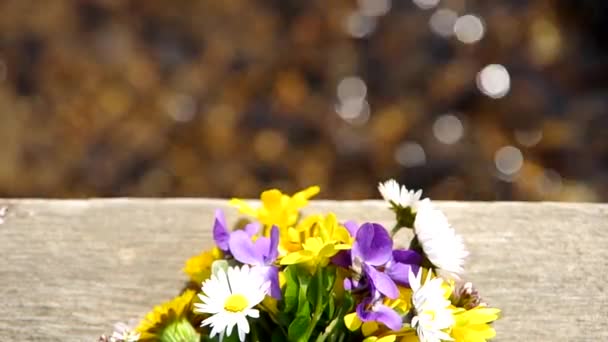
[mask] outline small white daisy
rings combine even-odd
[[[411,326],[416,329],[418,337],[421,342],[439,342],[447,340],[452,341],[453,339],[444,330],[450,328],[454,323],[452,312],[449,308],[451,303],[445,296],[446,290],[443,286],[443,278],[435,278],[431,279],[431,272],[428,272],[426,281],[421,285],[422,275],[422,270],[416,275],[410,270],[408,274],[409,282],[413,292],[412,297],[412,301],[415,311],[415,315],[412,319]]]
[[[464,272],[464,266],[465,260],[469,253],[466,251],[462,237],[458,235],[450,225],[445,215],[431,204],[421,205],[416,215],[414,223],[414,230],[417,237],[418,241],[427,257],[434,266],[438,268],[438,272],[443,276],[447,278],[459,279]]]
[[[198,295],[202,303],[195,303],[195,312],[210,314],[212,315],[204,320],[200,326],[211,326],[210,338],[219,334],[221,342],[225,335],[230,336],[236,325],[240,341],[245,341],[245,336],[251,330],[246,317],[259,318],[259,311],[253,308],[262,301],[268,292],[269,285],[258,272],[247,265],[240,267],[229,267],[226,273],[222,268],[202,284],[202,293]]]
[[[410,207],[414,213],[416,212],[421,204],[430,201],[427,199],[421,199],[422,195],[422,190],[415,191],[413,190],[409,190],[403,185],[399,185],[393,178],[383,183],[379,183],[378,189],[385,201],[402,208]]]
[[[112,342],[134,342],[138,341],[140,337],[140,333],[136,332],[133,327],[135,326],[137,322],[132,321],[128,323],[119,322],[114,325],[114,333],[110,336],[109,341]]]

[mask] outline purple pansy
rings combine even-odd
[[[408,276],[411,269],[416,275],[418,271],[423,259],[421,255],[415,251],[411,250],[399,249],[393,251],[391,260],[385,265],[385,271],[389,276],[394,281],[398,284],[410,287]]]
[[[277,299],[281,299],[281,290],[279,285],[278,268],[273,264],[276,260],[278,256],[279,230],[277,226],[272,226],[270,233],[270,238],[264,237],[258,237],[254,242],[252,239],[251,231],[239,230],[232,232],[229,237],[228,245],[231,253],[236,260],[242,263],[254,266],[261,272],[265,279],[271,283],[270,290],[271,296]]]
[[[332,258],[333,264],[355,271],[355,277],[345,280],[345,289],[350,290],[366,286],[365,278],[361,276],[365,273],[380,292],[388,296],[395,293],[391,284],[387,285],[388,281],[385,276],[386,274],[394,283],[409,287],[408,273],[410,269],[416,274],[422,261],[422,256],[417,251],[402,249],[392,250],[393,243],[387,231],[380,224],[365,223],[359,229],[353,221],[343,223],[347,230],[356,238],[351,251],[342,251]],[[377,266],[380,266],[383,272],[378,271]]]
[[[384,295],[390,298],[397,298],[399,294],[397,287],[394,281],[385,273],[376,269],[376,267],[383,266],[392,259],[392,249],[393,243],[387,231],[381,225],[373,223],[365,223],[357,230],[354,243],[350,252],[350,268],[355,272],[355,276],[350,279],[345,279],[345,289],[349,290],[358,288],[365,284],[360,283],[363,279],[361,275],[366,275],[368,283],[379,292]],[[345,260],[345,253],[335,259],[334,262],[341,265]]]
[[[230,233],[227,228],[226,221],[224,216],[223,211],[218,209],[215,213],[215,217],[213,229],[213,236],[215,243],[219,249],[224,252],[228,252],[229,248],[228,244]]]
[[[355,236],[357,231],[359,228],[359,227],[355,221],[347,221],[343,223],[344,228],[345,227],[352,237],[354,237]]]
[[[373,321],[380,322],[387,326],[390,330],[396,331],[401,329],[403,324],[402,318],[395,310],[383,304],[380,299],[365,298],[357,307],[356,311],[359,318],[362,322]]]
[[[218,248],[224,252],[228,254],[232,254],[230,250],[229,241],[230,237],[232,233],[228,230],[225,218],[223,211],[218,209],[215,213],[215,219],[213,229],[213,235],[214,241]],[[251,223],[246,225],[243,229],[237,232],[245,232],[250,238],[259,233],[260,226],[258,223]]]
[[[373,223],[366,223],[358,227],[352,221],[343,224],[355,239],[351,250],[341,252],[332,259],[333,263],[339,266],[351,269],[354,274],[351,278],[345,278],[344,283],[345,289],[349,291],[365,291],[370,295],[357,306],[357,315],[363,321],[376,321],[382,323],[393,330],[399,330],[402,325],[402,318],[396,311],[381,303],[385,297],[396,299],[399,295],[397,284],[409,286],[408,275],[410,270],[417,272],[423,257],[415,251],[402,249],[393,250],[393,241],[389,234],[383,226]]]

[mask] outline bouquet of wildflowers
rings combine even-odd
[[[234,229],[229,228],[222,212],[218,210],[213,223],[214,247],[188,260],[184,269],[190,280],[181,295],[155,308],[134,328],[119,323],[111,337],[102,336],[101,341],[159,341],[166,342],[233,341],[303,341],[333,342],[348,341],[382,342],[399,341],[444,341],[483,342],[496,336],[490,324],[498,318],[499,310],[485,305],[471,284],[462,280],[464,261],[468,254],[461,238],[449,224],[444,214],[427,199],[421,199],[421,192],[410,191],[393,180],[378,185],[380,192],[395,215],[395,225],[389,230],[377,223],[344,221],[332,213],[302,216],[300,210],[307,205],[308,200],[319,192],[319,187],[311,187],[290,197],[276,190],[262,192],[260,206],[254,207],[239,199],[233,199],[230,203],[251,218]],[[408,248],[398,248],[392,236],[401,229],[411,229],[413,237]]]

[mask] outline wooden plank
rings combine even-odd
[[[0,341],[94,341],[99,334],[110,331],[112,323],[141,317],[154,305],[176,294],[185,278],[181,271],[185,259],[211,245],[210,231],[215,207],[226,207],[225,200],[187,199],[96,199],[92,200],[3,200],[0,205],[9,207],[0,228],[0,298]],[[472,252],[468,265],[468,278],[476,284],[488,302],[503,309],[504,317],[496,325],[499,335],[498,341],[608,341],[608,330],[605,325],[608,315],[608,205],[597,204],[440,202],[441,206]],[[348,202],[314,201],[308,212],[335,211],[340,218],[389,223],[392,214],[378,201]],[[228,218],[232,223],[237,216],[235,209],[226,209]]]

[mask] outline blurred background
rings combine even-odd
[[[260,190],[275,186],[290,192],[316,183],[322,186],[321,198],[344,199],[377,198],[376,183],[392,177],[437,199],[608,201],[608,2],[597,0],[265,0],[1,0],[0,13],[0,197],[176,196],[257,197]]]

